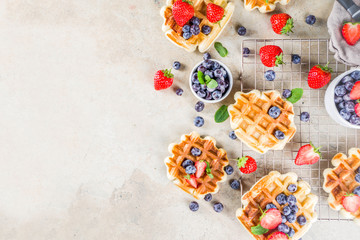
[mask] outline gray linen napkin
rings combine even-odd
[[[341,32],[342,27],[344,21],[351,21],[352,19],[349,13],[336,1],[335,2],[332,11],[328,19],[327,23],[328,29],[330,36],[330,42],[329,47],[330,51],[335,52],[335,59],[345,64],[352,66],[360,66],[360,41],[353,46],[348,45],[344,39]],[[360,6],[360,0],[353,0],[356,4]]]

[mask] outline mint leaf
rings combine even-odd
[[[211,80],[210,76],[206,75],[205,76],[205,81],[207,85]]]
[[[295,88],[291,90],[291,96],[288,98],[286,99],[292,103],[295,103],[301,99],[303,94],[303,89],[301,88]]]
[[[185,175],[184,178],[190,180],[190,175]]]
[[[204,76],[203,72],[199,71],[198,72],[198,79],[200,84],[205,84]]]
[[[225,121],[229,116],[227,109],[228,107],[226,105],[222,105],[216,112],[214,118],[216,123],[220,123]]]
[[[207,87],[213,89],[217,87],[218,86],[218,82],[217,84],[216,80],[212,79],[211,80],[208,84],[207,82]]]
[[[265,228],[263,228],[259,223],[259,225],[252,227],[251,228],[251,232],[255,235],[262,235],[268,232],[269,230]]]
[[[224,47],[223,46],[220,42],[215,42],[214,46],[218,53],[219,53],[221,57],[226,57],[228,54],[228,50]]]

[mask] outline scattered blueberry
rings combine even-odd
[[[281,215],[282,219],[282,223],[286,223],[287,221],[286,216],[282,214]]]
[[[335,97],[334,100],[335,103],[337,104],[343,101],[343,98],[341,97]]]
[[[296,205],[297,200],[295,196],[293,195],[289,195],[287,198],[287,203],[288,201],[289,205]]]
[[[250,49],[246,47],[244,47],[243,50],[243,55],[244,57],[248,57],[248,56],[250,53]]]
[[[347,93],[349,94],[345,94],[343,97],[343,100],[346,101],[351,101],[352,99],[350,97],[350,93]]]
[[[345,109],[341,109],[339,113],[340,113],[341,117],[342,117],[346,120],[349,120],[351,116],[351,113],[347,112]]]
[[[353,82],[354,80],[350,75],[346,75],[346,76],[342,78],[341,82],[344,83],[349,82]]]
[[[280,205],[283,205],[287,203],[287,196],[285,194],[281,193],[282,194],[277,195],[276,200]]]
[[[298,211],[299,210],[296,204],[294,205],[289,205],[291,209],[291,213],[296,214]]]
[[[179,70],[181,66],[181,63],[177,61],[176,60],[173,64],[173,67],[175,70]]]
[[[212,200],[212,195],[209,193],[204,196],[204,200],[208,202]]]
[[[291,212],[291,208],[289,206],[285,206],[282,211],[284,212],[282,213],[286,216],[290,214]]]
[[[200,23],[200,19],[197,17],[193,16],[190,20],[190,24],[191,23],[194,25],[199,25]]]
[[[303,215],[301,215],[297,217],[297,220],[300,226],[301,225],[302,226],[306,224],[307,220],[306,219]]]
[[[213,92],[212,95],[212,96],[214,100],[217,100],[221,99],[222,95],[221,91],[217,90]]]
[[[204,107],[204,103],[202,101],[198,101],[195,105],[195,109],[198,113],[199,112],[203,111]]]
[[[210,26],[207,25],[203,25],[201,30],[203,34],[207,35],[210,34],[211,30],[212,30]]]
[[[264,75],[265,79],[268,81],[274,81],[275,77],[275,72],[273,70],[269,70],[265,72]]]
[[[281,131],[280,130],[276,130],[274,134],[277,139],[282,140],[285,138],[285,134]]]
[[[285,225],[287,224],[281,223],[278,227],[278,229],[279,231],[284,233],[287,234],[288,233],[290,229],[289,226]]]
[[[291,57],[293,63],[295,64],[299,64],[301,61],[301,57],[297,54],[292,54]]]
[[[293,193],[297,191],[297,185],[293,184],[290,184],[287,188],[288,191]]]
[[[194,165],[194,162],[192,160],[186,159],[182,162],[181,166],[184,168],[188,167],[186,166]]]
[[[190,175],[195,173],[196,171],[196,167],[193,165],[189,165],[185,168],[185,172]]]
[[[304,122],[308,122],[310,118],[310,114],[307,112],[302,112],[300,116],[300,120]]]
[[[353,114],[350,118],[349,122],[352,124],[359,125],[360,125],[360,117],[355,114]]]
[[[290,89],[284,89],[283,93],[283,97],[287,99],[288,98],[292,95],[292,93]]]
[[[310,15],[306,17],[306,20],[305,20],[307,24],[311,25],[315,24],[316,20],[316,17],[314,15]]]
[[[288,222],[290,223],[294,223],[296,220],[296,215],[292,213],[286,216]]]
[[[204,60],[208,60],[212,58],[211,57],[210,53],[204,53],[203,58]]]
[[[350,75],[353,79],[358,80],[360,80],[360,71],[358,70],[355,71],[350,74]]]
[[[344,85],[338,85],[337,87],[336,85],[334,92],[336,96],[340,96],[341,97],[345,95],[346,93],[346,89]]]
[[[246,28],[242,26],[238,28],[237,32],[240,36],[244,36],[246,33]]]
[[[190,32],[190,25],[185,25],[182,27],[182,31],[185,33],[186,32]]]
[[[279,117],[281,113],[281,111],[277,106],[273,106],[269,108],[268,113],[270,116],[271,117],[275,119]]]
[[[231,188],[236,190],[240,189],[240,182],[238,180],[234,179],[230,181],[230,184]]]
[[[351,91],[354,85],[354,83],[352,82],[346,82],[344,85],[346,90]]]
[[[228,165],[224,167],[224,171],[225,171],[227,175],[231,175],[234,171],[233,167],[230,165]]]
[[[192,33],[190,32],[183,32],[183,37],[186,41],[187,40],[192,36]]]
[[[360,173],[357,173],[355,176],[355,178],[356,182],[360,183]]]
[[[191,202],[190,202],[189,206],[190,210],[195,212],[196,211],[199,209],[199,204],[197,202],[193,201]]]
[[[353,193],[359,196],[360,196],[360,186],[356,187],[353,191]]]
[[[183,92],[183,89],[179,88],[176,89],[176,93],[178,96],[182,96]]]
[[[229,137],[234,140],[238,138],[237,137],[234,131],[232,131],[229,133]]]
[[[192,25],[190,29],[191,34],[194,35],[194,36],[199,34],[200,33],[200,29],[199,25]]]
[[[289,238],[290,237],[293,237],[295,233],[294,229],[290,227],[289,226],[290,229],[288,233]]]
[[[223,209],[223,204],[218,202],[219,203],[215,203],[213,206],[214,210],[217,212],[221,212]]]
[[[199,156],[203,153],[202,152],[199,148],[193,147],[191,150],[191,154],[194,156]]]
[[[198,116],[194,119],[194,125],[197,127],[202,127],[204,124],[204,119],[202,117]]]

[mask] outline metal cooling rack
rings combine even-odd
[[[243,175],[241,180],[244,192],[249,190],[252,185],[262,177],[271,171],[276,170],[285,173],[291,171],[297,173],[301,179],[310,183],[313,193],[319,197],[319,201],[316,208],[318,215],[318,219],[324,221],[336,220],[348,221],[348,219],[342,218],[337,211],[330,209],[327,202],[328,195],[322,188],[324,180],[322,174],[324,169],[332,167],[331,160],[334,155],[339,152],[347,153],[347,150],[352,147],[359,147],[358,142],[360,131],[343,127],[332,120],[326,111],[324,104],[324,98],[326,87],[317,90],[308,88],[307,77],[310,68],[317,64],[325,64],[330,61],[329,65],[333,70],[332,79],[351,68],[336,61],[333,55],[328,49],[329,39],[247,39],[242,42],[242,48],[247,47],[250,49],[250,54],[246,57],[242,54],[241,77],[241,90],[248,91],[254,89],[263,90],[270,90],[274,89],[282,92],[283,89],[290,89],[300,87],[304,89],[304,93],[302,99],[294,105],[295,117],[295,123],[297,127],[297,131],[291,142],[287,144],[283,151],[269,151],[263,155],[256,153],[242,143],[242,154],[255,157],[258,161],[258,169],[255,174],[249,176]],[[296,166],[294,162],[297,152],[301,146],[309,143],[311,140],[315,146],[321,146],[322,158],[318,163],[310,166]],[[283,49],[285,65],[273,68],[266,68],[261,62],[258,53],[260,48],[265,45],[277,45]],[[272,69],[276,72],[276,79],[272,82],[264,80],[264,71]],[[306,123],[300,121],[300,112],[305,111],[310,112],[310,122]],[[299,54],[301,57],[301,64],[293,64],[291,61],[291,54]]]

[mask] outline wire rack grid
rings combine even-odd
[[[308,182],[312,188],[312,192],[320,198],[316,208],[318,215],[318,219],[324,221],[336,220],[347,221],[348,219],[342,218],[339,213],[331,209],[327,202],[328,195],[322,188],[324,180],[323,175],[324,169],[332,167],[331,160],[334,155],[339,152],[347,153],[347,150],[352,147],[357,147],[360,131],[343,127],[332,120],[326,111],[324,103],[324,98],[326,86],[320,89],[309,89],[307,82],[307,76],[310,69],[317,64],[325,64],[329,61],[329,65],[333,70],[332,79],[351,68],[336,61],[333,54],[328,49],[329,39],[247,39],[242,42],[242,49],[246,47],[250,49],[250,54],[246,56],[242,54],[241,69],[241,90],[246,92],[254,89],[263,90],[270,90],[275,89],[282,93],[283,89],[303,88],[304,92],[302,99],[298,102],[294,104],[295,118],[295,123],[297,127],[297,132],[292,140],[286,146],[282,151],[268,151],[265,155],[257,154],[241,142],[242,155],[254,156],[258,161],[258,169],[256,173],[242,176],[243,192],[249,190],[252,185],[262,177],[271,171],[276,170],[282,173],[291,172],[297,173],[300,179]],[[260,48],[265,45],[276,45],[282,48],[284,55],[283,57],[286,64],[278,67],[270,68],[265,67],[261,62],[258,54]],[[298,166],[294,164],[294,160],[298,151],[301,146],[309,143],[310,141],[316,146],[321,146],[322,157],[320,161],[312,165],[302,166]],[[276,79],[271,82],[264,79],[264,72],[272,68],[276,74]],[[310,122],[305,122],[300,121],[300,113],[304,111],[310,112]],[[297,54],[301,56],[301,64],[295,64],[291,63],[291,54]]]

